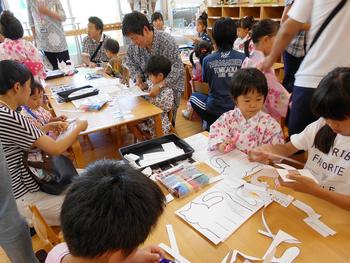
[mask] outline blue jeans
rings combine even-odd
[[[16,263],[40,263],[36,258],[32,249],[32,245],[29,230],[27,224],[18,212],[16,204],[12,191],[9,173],[1,144],[0,145],[0,244],[6,253],[11,262]]]
[[[304,87],[294,86],[291,100],[292,102],[291,108],[289,113],[288,124],[288,128],[289,136],[299,133],[303,131],[307,125],[317,120],[317,117],[312,114],[311,109],[311,99],[315,90],[314,88],[308,88]]]

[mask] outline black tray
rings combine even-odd
[[[128,162],[124,157],[124,155],[132,153],[141,156],[144,154],[162,151],[163,149],[161,145],[165,143],[173,142],[176,146],[184,150],[185,154],[163,161],[150,165],[151,168],[157,167],[171,163],[177,162],[191,157],[194,151],[194,149],[183,140],[174,134],[170,134],[162,137],[138,143],[124,147],[120,148],[119,152],[125,161]],[[140,167],[140,169],[144,169],[146,167]],[[136,163],[140,160],[143,158],[140,158]]]
[[[61,102],[67,102],[83,98],[96,95],[100,92],[99,91],[96,87],[93,91],[77,96],[73,97],[69,97],[70,94],[76,91],[89,88],[93,88],[92,87],[91,85],[83,85],[85,86],[75,87],[74,86],[69,89],[61,91],[56,93],[58,95],[60,103]]]

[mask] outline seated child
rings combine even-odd
[[[253,161],[265,161],[272,158],[269,153],[277,154],[283,156],[289,156],[301,150],[308,151],[308,158],[304,168],[309,169],[317,180],[318,184],[308,178],[303,176],[290,174],[289,178],[296,181],[288,183],[280,182],[284,186],[289,187],[297,191],[307,193],[326,200],[350,211],[350,105],[350,68],[336,68],[325,76],[315,91],[311,101],[311,109],[314,115],[320,118],[306,127],[301,133],[292,135],[289,142],[285,144],[270,146],[262,146],[252,150],[249,157]]]
[[[251,54],[254,50],[254,44],[250,38],[250,32],[254,23],[254,17],[249,16],[245,16],[237,21],[237,39],[235,40],[233,49],[238,51],[244,53],[245,42],[249,40],[249,54]]]
[[[31,90],[30,96],[26,105],[22,106],[21,114],[27,117],[30,123],[39,128],[44,132],[47,133],[54,127],[61,127],[63,131],[68,126],[66,122],[67,118],[66,116],[62,115],[58,117],[53,117],[51,113],[43,107],[44,89],[42,85],[39,81],[34,80]],[[50,137],[56,138],[58,134],[59,134],[61,130],[54,130],[53,133],[49,133]]]
[[[247,69],[240,69],[235,72],[232,78],[231,90],[232,96],[236,106],[233,110],[227,112],[220,116],[218,120],[211,125],[209,137],[209,150],[218,150],[223,153],[236,148],[242,152],[247,153],[258,146],[266,144],[271,144],[284,143],[284,137],[279,123],[268,114],[263,112],[262,110],[268,91],[267,83],[264,74],[260,71],[253,68]]]
[[[209,42],[210,46],[212,43],[212,41],[210,37],[207,32],[207,26],[208,28],[207,21],[208,16],[206,12],[204,11],[198,18],[196,21],[196,30],[198,34],[198,36],[196,37],[192,37],[193,43],[195,45],[199,43],[201,41],[205,41]]]
[[[158,219],[164,210],[165,198],[160,188],[155,183],[140,172],[123,163],[113,160],[100,160],[88,166],[83,174],[74,181],[66,194],[61,211],[61,227],[65,242],[54,247],[49,253],[45,262],[49,263],[92,262],[125,262],[156,263],[165,255],[160,248],[153,246],[142,249],[138,248],[146,239],[151,231],[156,226]]]
[[[254,25],[252,29],[251,38],[255,46],[255,49],[252,55],[249,57],[250,54],[248,48],[249,42],[247,41],[245,45],[245,53],[248,57],[243,63],[242,68],[253,67],[257,67],[271,51],[274,40],[279,27],[278,23],[270,19],[263,19],[258,22]],[[272,68],[269,70],[264,72],[268,85],[268,89],[269,89],[264,106],[264,110],[277,120],[280,121],[280,119],[286,117],[290,99],[290,95],[286,89],[279,82],[276,77],[273,69]]]
[[[105,69],[105,73],[106,73],[111,76],[118,78],[120,78],[122,83],[126,83],[127,79],[127,74],[128,74],[127,70],[123,67],[121,58],[118,56],[119,48],[119,42],[113,39],[106,39],[104,45],[105,52],[107,57],[110,59]]]
[[[151,22],[154,28],[157,30],[163,31],[164,29],[164,20],[162,14],[159,12],[154,12],[151,17]]]
[[[169,117],[169,115],[173,108],[175,99],[173,91],[170,87],[164,86],[164,80],[171,71],[171,64],[170,60],[162,56],[156,55],[149,58],[145,69],[153,86],[148,88],[149,94],[149,101],[154,105],[163,110],[161,118],[162,124],[162,130],[164,134],[170,133],[171,129],[171,123]],[[132,124],[128,125],[129,129],[133,132],[136,138],[141,141],[145,139],[152,138],[156,137],[155,128],[155,123],[153,118],[151,118],[141,123],[136,126]]]

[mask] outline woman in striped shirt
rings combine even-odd
[[[0,61],[0,139],[3,145],[6,160],[10,171],[12,187],[18,208],[21,214],[26,218],[30,218],[31,214],[27,206],[34,203],[39,209],[47,221],[51,225],[59,225],[59,215],[64,196],[62,195],[57,196],[48,194],[40,191],[39,186],[27,170],[23,162],[23,156],[30,148],[35,147],[40,149],[52,155],[58,155],[67,150],[74,142],[77,138],[80,132],[87,128],[87,122],[78,120],[74,129],[62,139],[56,141],[46,135],[39,129],[34,126],[23,116],[16,112],[17,107],[25,104],[29,98],[33,77],[30,71],[23,65],[17,62],[9,60]]]

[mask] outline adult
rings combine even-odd
[[[103,22],[100,18],[92,16],[88,20],[88,24],[87,31],[88,35],[83,39],[82,47],[83,57],[83,62],[87,65],[91,67],[96,67],[98,63],[110,61],[106,54],[104,46],[105,41],[111,37],[103,33],[104,26]],[[84,56],[85,53],[88,56]]]
[[[132,11],[136,11],[143,12],[141,13],[148,15],[146,14],[154,13],[157,0],[128,0],[129,3]]]
[[[43,50],[54,70],[58,68],[58,62],[66,62],[70,59],[66,40],[62,23],[66,20],[66,16],[60,0],[27,0],[27,5],[29,24],[32,30],[34,40],[38,49]]]
[[[236,24],[231,18],[221,18],[215,22],[213,29],[213,36],[218,50],[210,55],[206,56],[203,61],[202,67],[203,81],[209,83],[209,94],[207,95],[200,93],[193,93],[190,100],[192,107],[207,124],[206,130],[207,128],[209,130],[210,125],[216,121],[222,114],[234,108],[235,107],[231,92],[230,84],[232,76],[237,69],[241,68],[243,62],[246,56],[242,53],[232,49],[236,36]]]
[[[33,76],[27,67],[15,61],[8,60],[0,61],[0,139],[2,143],[11,178],[12,188],[19,212],[26,218],[30,220],[31,216],[28,206],[30,204],[35,204],[41,212],[49,225],[60,225],[59,217],[64,195],[51,195],[41,191],[37,182],[29,172],[24,163],[24,154],[34,147],[52,155],[58,155],[62,153],[75,142],[80,132],[87,128],[87,122],[78,120],[75,128],[71,131],[67,132],[67,136],[56,141],[46,135],[39,129],[31,124],[27,118],[16,112],[18,107],[26,104],[30,95]],[[52,126],[53,130],[58,128],[63,124],[59,122]]]
[[[283,85],[288,91],[288,92],[292,93],[295,79],[295,75],[306,53],[306,42],[305,44],[306,38],[306,31],[300,31],[292,40],[283,53],[284,73]],[[288,13],[293,4],[295,0],[285,0],[285,7],[282,15],[281,22],[282,24],[286,21],[288,17]]]
[[[170,60],[172,65],[171,70],[167,77],[154,88],[158,88],[158,94],[163,86],[170,87],[173,89],[175,99],[173,112],[174,120],[175,122],[176,113],[180,103],[181,95],[184,90],[184,67],[180,57],[180,52],[174,38],[167,33],[153,29],[145,15],[139,12],[135,11],[128,14],[123,18],[122,29],[123,35],[131,39],[132,44],[129,45],[127,52],[125,65],[129,70],[131,78],[135,80],[137,85],[144,89],[147,85],[146,83],[147,75],[145,71],[146,65],[150,57],[155,55],[167,57]]]
[[[5,11],[1,13],[0,20],[0,30],[5,37],[4,41],[0,45],[0,60],[15,60],[21,63],[25,63],[32,72],[34,76],[37,76],[43,80],[46,76],[44,66],[40,52],[32,45],[32,43],[24,39],[23,40],[24,31],[22,26],[19,20],[9,11]]]
[[[32,249],[32,245],[27,224],[23,219],[18,212],[15,200],[11,188],[10,174],[6,162],[2,146],[0,141],[0,213],[0,246],[3,248],[11,262],[16,263],[28,262],[29,263],[39,263],[35,256]]]
[[[302,132],[307,125],[316,120],[316,118],[311,112],[310,105],[311,97],[322,78],[335,67],[350,67],[350,58],[344,53],[350,45],[350,37],[348,33],[348,27],[350,23],[350,3],[345,1],[345,6],[341,9],[337,15],[331,17],[332,19],[325,28],[318,39],[308,51],[295,76],[295,81],[293,89],[291,110],[289,115],[288,126],[290,135]],[[323,1],[307,0],[302,1],[296,1],[288,13],[288,18],[282,25],[276,37],[271,53],[260,66],[262,70],[270,68],[297,33],[302,29],[305,23],[311,24],[307,40],[307,47],[309,47],[318,31],[332,11],[342,0],[327,0]]]

